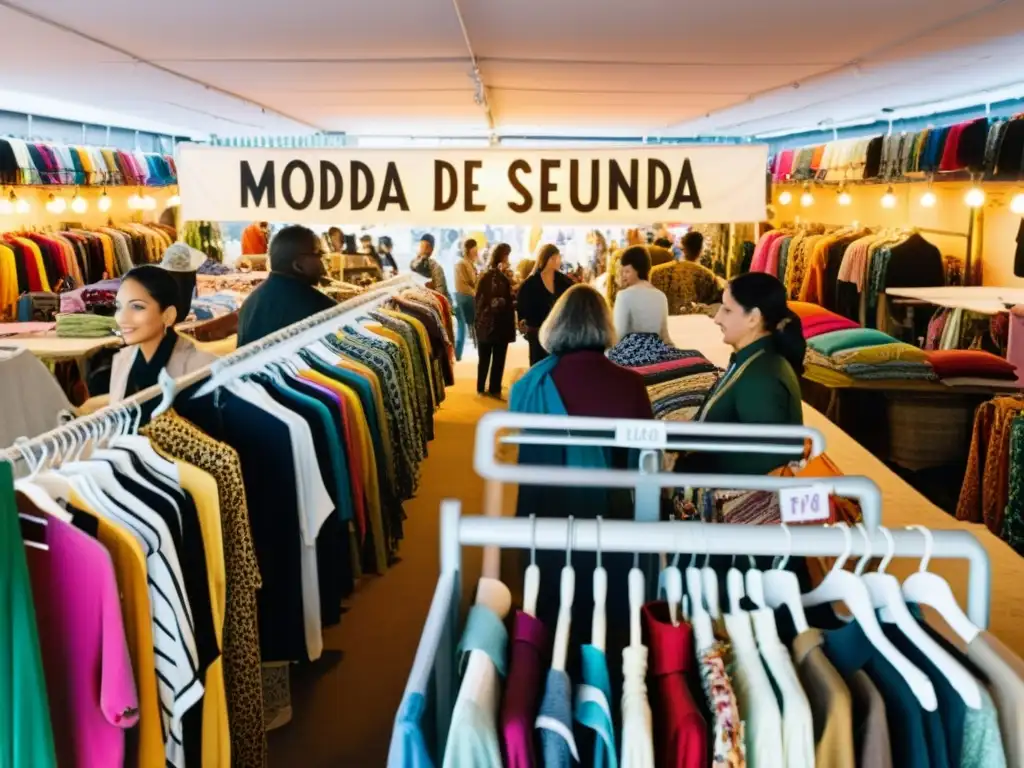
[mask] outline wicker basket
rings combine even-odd
[[[962,462],[967,458],[975,404],[972,398],[957,395],[900,393],[887,395],[887,410],[889,429],[889,460],[907,469],[915,470]]]

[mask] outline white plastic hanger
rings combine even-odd
[[[690,610],[689,619],[693,628],[697,649],[702,652],[710,648],[714,641],[714,635],[711,617],[704,603],[702,572],[695,565],[695,554],[685,572],[686,585],[690,603]]]
[[[559,612],[557,620],[553,648],[551,669],[558,671],[565,671],[570,635],[572,612],[575,590],[575,573],[571,563],[572,543],[574,519],[570,514],[567,523],[567,535],[566,564],[561,571]]]
[[[706,608],[704,603],[702,577],[700,571],[696,566],[696,552],[693,551],[684,574],[686,593],[684,600],[684,615],[689,621],[697,613],[706,612]]]
[[[601,541],[601,525],[602,519],[599,515],[596,519],[597,542],[596,551],[596,565],[593,576],[594,609],[592,623],[591,644],[602,652],[606,651],[606,612],[607,590],[607,572],[602,564]]]
[[[735,556],[733,556],[732,564],[726,575],[726,583],[730,614],[736,615],[742,612],[741,601],[745,596],[744,581],[743,575],[735,565]]]
[[[524,580],[523,612],[532,617],[536,617],[536,610],[539,592],[540,580],[540,570],[535,561],[536,551],[536,514],[530,514],[532,533],[530,555],[530,565],[526,568]]]
[[[711,618],[717,620],[721,618],[721,614],[719,594],[719,587],[717,573],[709,566],[710,558],[710,554],[705,537],[705,556],[704,563],[701,569],[702,589],[706,606]],[[704,529],[704,523],[702,523],[702,538]]]
[[[959,605],[948,583],[938,575],[927,571],[931,556],[933,545],[932,534],[925,526],[913,525],[906,529],[920,531],[926,539],[925,553],[918,570],[904,581],[902,587],[903,596],[906,602],[930,606],[937,611],[942,618],[966,644],[970,644],[982,631],[967,616]]]
[[[978,681],[926,632],[910,612],[905,602],[898,578],[884,572],[895,553],[895,543],[888,529],[881,526],[881,531],[887,540],[888,550],[877,571],[861,576],[870,593],[875,608],[880,610],[881,623],[894,624],[934,664],[971,709],[979,709],[983,701]],[[858,527],[865,541],[865,554],[858,563],[854,573],[861,574],[871,555],[871,540],[862,522]]]
[[[162,393],[161,400],[152,413],[154,419],[168,411],[173,405],[175,397],[177,393],[177,386],[174,379],[167,373],[166,366],[158,373],[158,382]]]
[[[683,580],[682,573],[678,566],[679,554],[677,550],[671,563],[661,572],[660,581],[668,607],[670,619],[672,626],[679,626],[680,610],[683,599]]]
[[[914,666],[886,637],[878,623],[871,597],[866,586],[861,578],[843,569],[852,551],[852,537],[848,526],[844,523],[839,523],[845,539],[845,550],[820,585],[802,598],[803,606],[809,607],[836,602],[844,603],[871,643],[905,680],[923,708],[928,711],[936,711],[937,701],[934,687],[926,675]]]
[[[749,566],[744,577],[746,596],[750,598],[758,608],[765,608],[766,604],[764,590],[764,576],[762,572],[757,566],[756,560],[753,556],[749,556]]]
[[[792,535],[786,523],[780,523],[787,540],[787,552],[781,560],[777,560],[774,567],[763,573],[762,580],[763,589],[761,595],[765,606],[775,609],[785,605],[789,610],[795,629],[798,634],[808,630],[809,626],[803,608],[801,589],[796,574],[785,570],[792,550]]]
[[[30,452],[17,440],[15,446],[19,451],[30,469],[30,476],[26,479],[19,479],[14,482],[15,491],[22,493],[39,511],[52,516],[65,522],[71,522],[72,516],[57,503],[53,494],[55,485],[49,481],[48,476],[53,475],[53,472],[36,473],[38,466],[33,460]],[[67,490],[63,488],[64,494],[55,498],[67,498]]]

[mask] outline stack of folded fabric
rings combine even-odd
[[[113,307],[118,289],[120,285],[120,279],[108,279],[60,294],[61,313],[77,313],[94,312],[96,307]],[[102,311],[96,314],[108,314]],[[111,310],[109,314],[114,314]]]
[[[903,343],[880,331],[858,327],[824,333],[808,339],[808,349],[805,364],[810,377],[825,384],[841,386],[860,381],[935,381],[936,374],[925,352],[911,345]]]
[[[113,336],[117,327],[113,317],[86,313],[73,313],[67,314],[61,313],[56,316],[56,336],[64,338],[101,338]]]
[[[705,366],[698,366],[701,370],[693,371],[686,375],[680,376],[657,383],[649,384],[647,388],[655,418],[674,421],[688,421],[692,419],[716,381],[718,375],[716,369],[708,363],[710,370],[704,370]]]
[[[223,291],[210,295],[194,297],[191,304],[190,314],[188,319],[198,321],[209,320],[229,314],[238,310],[245,298],[243,294],[233,291]]]
[[[810,339],[820,335],[835,331],[859,328],[858,324],[852,320],[837,314],[813,303],[793,301],[789,303],[790,309],[800,317],[805,339]]]
[[[1017,371],[1015,366],[1007,360],[989,352],[978,350],[944,350],[927,352],[927,358],[941,382],[949,386],[988,386],[1011,387],[1017,382]]]

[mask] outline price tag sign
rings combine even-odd
[[[788,488],[780,491],[781,519],[783,523],[790,524],[806,523],[827,520],[830,516],[829,493],[827,488],[823,485],[818,484],[813,486]]]
[[[615,440],[618,445],[625,447],[644,449],[663,449],[667,443],[667,428],[665,422],[653,421],[645,421],[641,422],[627,422],[616,427]]]

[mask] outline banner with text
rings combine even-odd
[[[765,218],[766,145],[701,145],[590,149],[347,149],[280,149],[212,147],[186,144],[178,147],[177,168],[184,220],[291,222],[324,225],[334,223],[429,225],[504,224],[625,225],[657,222],[716,223],[760,221]]]

